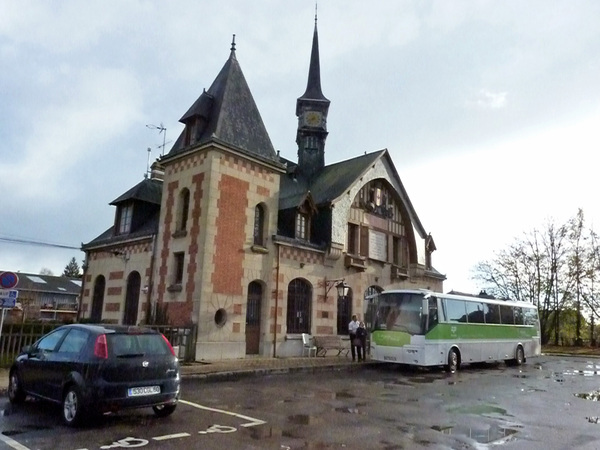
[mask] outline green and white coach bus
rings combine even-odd
[[[436,293],[426,290],[388,290],[373,298],[371,336],[371,360],[419,366],[445,366],[448,371],[455,372],[461,364],[503,360],[510,364],[520,365],[530,356],[541,355],[539,319],[536,306],[529,303],[462,295]]]

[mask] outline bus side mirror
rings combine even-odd
[[[428,299],[424,298],[422,301],[422,313],[423,315],[427,315],[429,314],[429,310]]]

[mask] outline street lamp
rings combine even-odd
[[[346,283],[344,278],[340,279],[327,280],[325,277],[325,283],[324,283],[326,291],[325,295],[325,299],[327,299],[327,296],[332,287],[336,287],[338,298],[346,297],[349,294],[350,286]]]

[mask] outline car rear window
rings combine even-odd
[[[109,347],[109,351],[114,356],[153,355],[170,355],[171,352],[161,334],[117,334],[107,334],[107,343]]]

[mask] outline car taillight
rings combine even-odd
[[[107,359],[108,357],[107,343],[106,339],[106,335],[102,334],[97,337],[95,342],[94,351],[94,355],[98,357],[103,359]]]
[[[163,335],[161,335],[164,340],[167,344],[173,356],[177,356],[172,346],[167,338]]]

